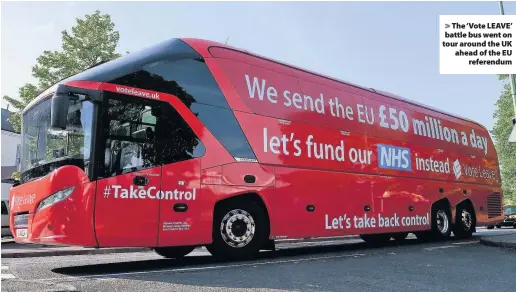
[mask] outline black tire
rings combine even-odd
[[[171,258],[178,259],[182,258],[191,252],[195,249],[195,246],[179,246],[175,247],[158,247],[154,248],[154,251],[158,254],[166,258]]]
[[[501,225],[496,225],[497,230],[498,229],[501,229]]]
[[[431,239],[439,241],[448,239],[450,237],[452,230],[452,223],[450,211],[445,204],[439,204],[432,207],[432,218]]]
[[[406,232],[402,233],[397,233],[392,235],[392,238],[397,242],[401,242],[405,240],[407,238],[408,234],[409,233]]]
[[[246,202],[239,200],[231,200],[221,205],[215,209],[213,231],[213,243],[205,248],[214,256],[221,259],[229,259],[233,260],[248,259],[255,257],[266,242],[268,238],[270,229],[268,223],[266,211],[260,206],[253,202]]]
[[[363,240],[368,244],[373,245],[383,245],[390,241],[391,236],[388,234],[363,234],[359,235],[361,238]]]
[[[444,240],[449,238],[451,234],[452,228],[451,219],[451,215],[449,210],[445,204],[440,204],[432,206],[431,229],[427,231],[422,231],[414,232],[418,240],[423,242]],[[442,218],[442,215],[445,215],[444,221],[441,223],[446,224],[447,228],[443,231],[440,227],[440,222],[439,218]]]
[[[432,208],[432,239],[437,240],[444,240],[449,239],[452,231],[452,223],[450,211],[445,204],[440,204]]]
[[[493,225],[489,225],[488,227],[487,225],[487,229],[494,229],[494,226]]]
[[[456,216],[454,228],[454,234],[456,238],[462,239],[466,239],[472,237],[474,228],[476,224],[475,219],[474,212],[471,207],[467,205],[458,207],[456,211]]]

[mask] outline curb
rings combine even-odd
[[[516,251],[516,243],[512,242],[507,242],[500,240],[485,238],[481,238],[480,241],[480,243],[487,246],[500,247],[504,248],[515,249]]]
[[[14,252],[2,253],[1,256],[3,258],[18,258],[39,257],[58,256],[81,255],[109,254],[114,253],[124,253],[143,252],[147,252],[152,250],[149,248],[99,248],[101,249],[67,250],[57,250],[26,252]]]
[[[11,236],[3,236],[1,239],[1,244],[6,244],[15,243],[15,241],[13,237]]]

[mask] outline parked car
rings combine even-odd
[[[500,228],[503,226],[511,226],[516,229],[516,205],[508,205],[504,207],[504,221],[501,223],[496,225],[496,228]],[[489,229],[493,229],[495,227],[492,225],[486,227]]]
[[[1,235],[2,237],[7,236],[12,236],[9,226],[9,191],[10,189],[13,185],[14,181],[11,179],[2,179],[1,184]]]

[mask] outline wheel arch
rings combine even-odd
[[[443,198],[438,200],[431,205],[431,217],[435,208],[442,207],[446,208],[451,218],[452,223],[453,225],[455,221],[454,218],[454,212],[455,210],[452,206],[448,198]]]
[[[243,205],[247,202],[252,202],[263,208],[265,215],[266,225],[268,229],[268,238],[271,234],[271,227],[270,212],[268,207],[264,199],[260,196],[258,192],[246,192],[239,194],[235,195],[219,200],[214,204],[213,213],[213,221],[215,224],[215,218],[218,207],[219,208],[225,204],[232,202],[236,203],[241,202]]]
[[[457,212],[457,210],[461,207],[469,207],[472,213],[473,225],[473,231],[476,232],[476,225],[477,221],[476,212],[472,200],[468,198],[465,199],[456,204],[455,209],[455,215],[453,216],[453,220],[454,225],[457,219],[458,219],[457,216],[459,216]]]
[[[431,207],[433,209],[439,207],[439,206],[446,207],[450,213],[451,215],[452,213],[452,207],[448,198],[442,198],[433,203]]]

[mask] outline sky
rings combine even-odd
[[[16,96],[19,87],[34,80],[31,76],[31,68],[36,62],[36,58],[46,50],[59,50],[61,45],[61,31],[68,30],[75,24],[75,20],[97,10],[110,14],[120,35],[118,52],[134,51],[165,39],[177,37],[192,37],[224,42],[229,38],[228,44],[237,47],[300,67],[364,86],[387,91],[448,112],[475,120],[491,129],[494,123],[493,116],[496,102],[503,88],[503,82],[498,80],[497,75],[439,75],[439,15],[486,14],[499,14],[498,1],[492,2],[313,2],[136,2],[1,2],[1,95]],[[505,14],[516,14],[516,2],[505,2]],[[2,108],[7,105],[2,100]]]

